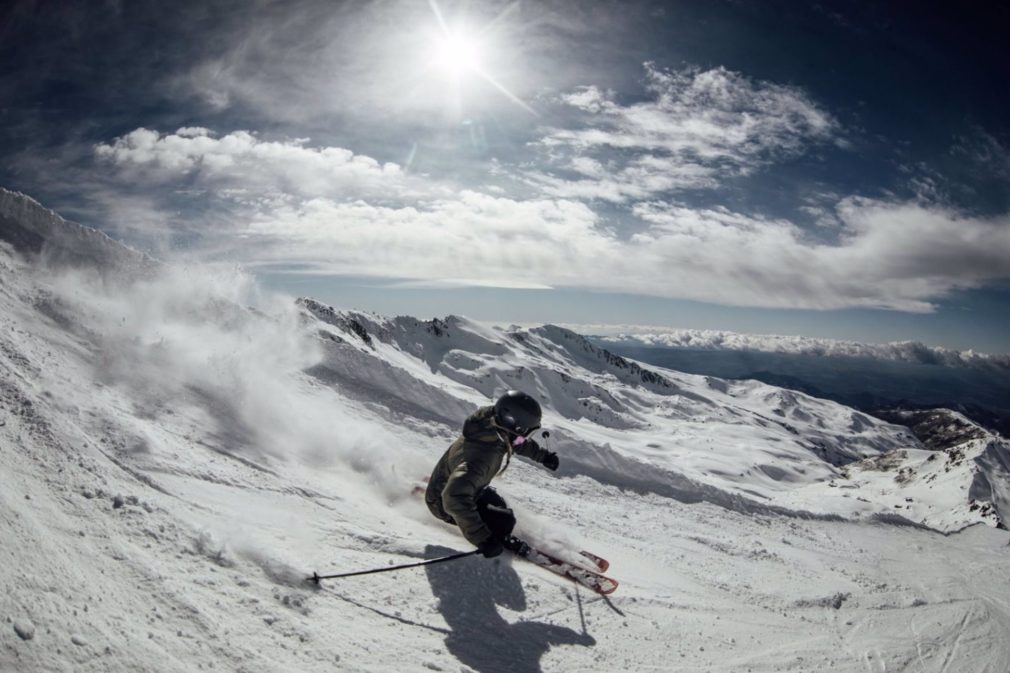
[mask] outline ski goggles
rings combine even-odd
[[[510,433],[515,435],[512,440],[511,443],[513,447],[517,447],[523,445],[527,440],[529,435],[539,430],[539,426],[528,430],[523,433],[515,433],[510,431]]]

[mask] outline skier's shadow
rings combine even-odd
[[[460,662],[481,673],[541,673],[540,659],[552,645],[572,645],[592,646],[597,643],[591,635],[560,626],[530,621],[508,623],[498,612],[497,605],[516,611],[526,610],[526,599],[518,575],[509,563],[500,558],[488,560],[476,556],[456,562],[426,566],[427,575],[440,612],[451,630],[445,641],[448,649]],[[424,552],[427,559],[453,554],[453,549],[429,545]]]

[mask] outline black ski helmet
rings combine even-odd
[[[533,397],[522,391],[510,390],[500,397],[494,405],[494,415],[497,425],[511,432],[525,436],[540,427],[542,414],[540,405]]]

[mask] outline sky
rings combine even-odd
[[[7,2],[0,13],[0,185],[28,193],[57,212],[173,262],[231,264],[253,272],[265,286],[349,308],[422,317],[458,314],[485,321],[641,325],[884,342],[914,339],[933,346],[1010,353],[1010,85],[1002,39],[1010,28],[1010,10],[995,3],[892,3],[760,1],[652,2],[216,1],[136,2]]]

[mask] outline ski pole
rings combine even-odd
[[[311,577],[306,578],[306,581],[312,581],[318,585],[321,580],[387,572],[409,568],[429,565],[459,559],[479,553],[477,549],[467,552],[462,552],[433,559],[429,559],[424,561],[380,568],[320,576],[316,571]]]

